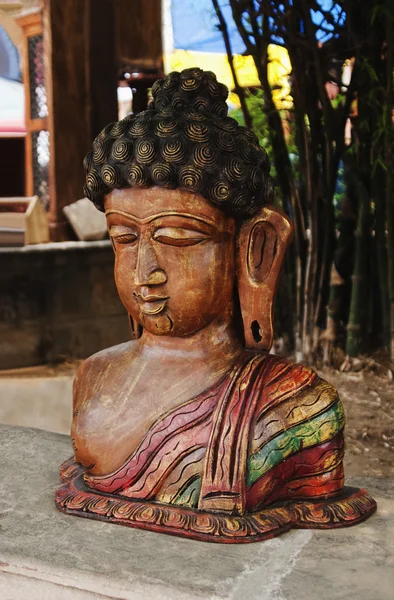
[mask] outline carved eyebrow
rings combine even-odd
[[[177,217],[199,221],[207,225],[212,225],[216,230],[217,224],[213,220],[208,217],[203,218],[190,213],[179,212],[173,211],[163,211],[142,219],[141,219],[129,212],[115,209],[110,209],[105,212],[106,217],[111,214],[118,214],[127,218],[131,219],[139,224],[143,225],[151,222],[160,218],[167,217]]]
[[[210,237],[207,233],[200,230],[193,229],[188,227],[179,227],[160,225],[155,231],[152,238],[156,239],[160,237],[170,237],[176,239],[182,239],[186,238],[191,239],[206,239]]]
[[[110,226],[109,231],[110,235],[112,235],[112,233],[120,233],[118,234],[127,233],[134,233],[134,231],[131,226],[128,225],[114,224]]]

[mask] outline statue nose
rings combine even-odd
[[[136,269],[136,286],[153,285],[159,285],[167,282],[167,276],[165,272],[158,263],[154,249],[149,241],[141,241],[139,245]]]
[[[161,284],[166,283],[167,279],[166,275],[164,271],[160,269],[153,271],[142,285],[146,284],[147,285],[157,285]]]

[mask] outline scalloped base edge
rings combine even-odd
[[[102,494],[89,489],[84,484],[82,475],[76,464],[70,462],[63,465],[61,475],[64,483],[55,493],[55,502],[58,509],[64,513],[182,537],[203,541],[223,543],[250,543],[272,538],[286,532],[292,528],[325,529],[351,526],[362,522],[376,511],[376,503],[365,489],[345,488],[341,495],[327,500],[298,500],[279,503],[258,511],[240,516],[208,512],[147,501],[134,500],[118,496]]]

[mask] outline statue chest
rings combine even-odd
[[[78,402],[73,416],[72,435],[76,459],[94,475],[109,473],[115,470],[138,449],[151,430],[181,407],[191,401],[190,396],[197,387],[189,382],[189,375],[181,382],[166,378],[153,372],[150,376],[142,372],[139,377],[138,371],[133,377],[129,377],[127,382],[120,381],[105,385],[93,387],[87,395]]]

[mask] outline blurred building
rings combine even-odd
[[[0,247],[0,368],[11,368],[54,361],[67,357],[84,357],[100,349],[129,339],[128,319],[117,295],[113,280],[113,256],[110,241],[79,242],[62,209],[81,198],[84,180],[82,161],[94,138],[107,123],[117,120],[119,113],[146,108],[152,80],[162,76],[161,1],[155,0],[145,3],[122,0],[36,0],[27,2],[0,2],[0,237],[3,229],[19,233],[18,227],[9,227],[15,210],[14,222],[23,223],[20,212],[30,205],[30,197],[38,196],[46,212],[52,243],[21,247]]]
[[[103,126],[131,110],[143,110],[147,105],[149,89],[156,78],[162,76],[161,13],[161,0],[144,3],[125,0],[37,0],[21,1],[5,0],[0,5],[0,136],[6,140],[1,158],[11,164],[10,177],[5,187],[0,187],[0,196],[38,195],[47,209],[52,241],[72,239],[73,234],[63,215],[63,207],[81,197],[84,178],[82,160],[93,140]]]
[[[0,368],[22,366],[56,360],[66,356],[84,357],[100,349],[129,338],[127,316],[117,296],[112,277],[113,260],[110,242],[79,242],[62,209],[81,198],[84,180],[83,159],[94,138],[107,123],[147,108],[152,83],[166,72],[196,66],[216,72],[218,78],[232,89],[233,83],[222,40],[210,0],[52,0],[0,0]],[[9,234],[10,226],[4,227],[5,213],[10,224],[16,210],[15,222],[24,223],[20,215],[33,197],[38,197],[52,243],[21,247],[5,247],[1,240],[2,228]],[[244,48],[233,27],[230,32],[241,85],[251,88],[259,84],[252,58],[244,55]],[[271,46],[270,81],[288,94],[287,80],[289,65],[286,50]],[[26,240],[22,225],[14,226],[18,240]],[[232,94],[229,101],[237,107],[237,96]]]

